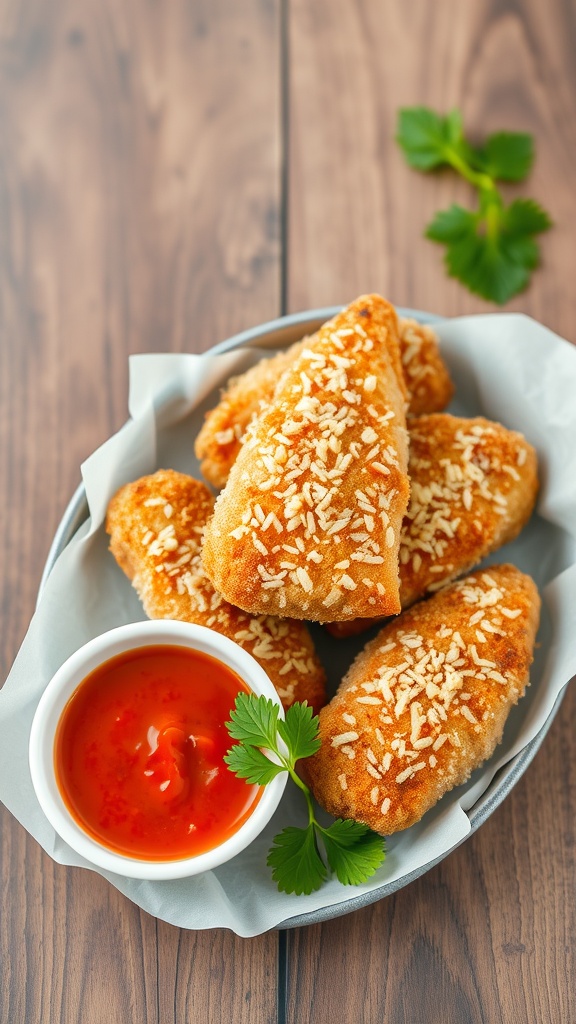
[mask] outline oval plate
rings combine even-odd
[[[267,350],[287,347],[307,334],[312,334],[325,322],[340,311],[341,307],[330,307],[285,316],[258,326],[229,338],[211,349],[211,354],[219,354],[243,347]],[[529,766],[541,745],[559,707],[565,690],[562,690],[549,717],[534,739],[498,771],[482,795],[467,812],[470,822],[470,831],[466,839],[484,823],[502,802]],[[347,914],[378,901],[404,887],[428,871],[446,857],[442,856],[411,873],[367,893],[309,913],[284,920],[276,927],[284,929],[317,923]],[[88,507],[84,487],[82,483],[74,493],[59,524],[48,554],[39,589],[38,600],[41,595],[48,577],[58,557],[88,517]],[[420,311],[398,307],[400,316],[415,318],[418,322],[431,324],[440,320],[438,316]]]

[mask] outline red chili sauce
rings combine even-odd
[[[236,832],[253,811],[263,789],[235,777],[222,760],[232,743],[225,727],[239,691],[250,692],[234,671],[210,656],[179,646],[151,646],[127,652],[109,660],[85,678],[67,703],[58,726],[55,741],[55,769],[60,792],[72,816],[89,835],[115,852],[147,860],[177,860],[211,850]]]

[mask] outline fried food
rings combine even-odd
[[[272,401],[274,390],[282,375],[308,345],[314,344],[317,334],[296,343],[286,350],[270,358],[264,358],[248,371],[231,379],[222,394],[219,404],[208,413],[195,444],[195,452],[201,462],[200,469],[205,478],[218,490],[224,487],[231,468],[239,453],[246,430],[252,418]],[[440,354],[437,336],[432,328],[408,319],[397,320],[393,307],[388,304],[387,329],[399,339],[402,369],[409,396],[409,414],[418,415],[442,410],[450,401],[454,389],[448,370]]]
[[[200,554],[203,529],[212,512],[214,500],[205,484],[171,470],[162,470],[121,487],[109,504],[106,528],[111,537],[110,548],[118,563],[135,587],[148,617],[177,619],[206,626],[234,640],[254,657],[268,674],[286,709],[295,701],[306,701],[317,710],[325,703],[325,673],[317,657],[309,632],[302,622],[278,619],[268,615],[251,616],[227,603],[214,589],[202,567]]]
[[[483,418],[463,419],[446,414],[434,414],[409,421],[410,452],[409,471],[411,487],[410,504],[402,526],[400,550],[400,597],[402,609],[468,571],[489,554],[517,536],[532,514],[538,489],[537,455],[522,435]],[[326,627],[333,636],[348,636],[362,632],[379,620],[372,619],[330,624]]]
[[[408,318],[400,318],[399,323],[399,330],[402,364],[407,387],[410,398],[408,411],[412,417],[441,411],[446,408],[454,394],[454,386],[447,368],[440,354],[438,337],[435,331],[429,326]]]
[[[331,702],[320,713],[321,749],[303,764],[303,772],[319,803],[333,816],[354,819],[385,835],[410,827],[422,817],[444,793],[467,780],[471,772],[493,753],[501,738],[508,712],[523,694],[528,681],[541,604],[534,581],[511,565],[501,565],[465,578],[406,612],[380,632],[356,659]]]
[[[241,375],[231,378],[222,393],[218,405],[207,413],[204,423],[195,441],[195,453],[200,462],[200,470],[209,483],[219,490],[225,486],[228,476],[241,448],[249,424],[256,415],[271,402],[276,387],[282,375],[316,337],[315,335],[310,338],[306,337],[289,348],[270,358],[263,358],[255,365]]]
[[[399,611],[398,553],[401,523],[408,504],[407,449],[404,388],[397,342],[387,327],[391,306],[378,296],[367,296],[358,300],[320,329],[316,340],[304,348],[282,377],[271,404],[252,424],[204,535],[203,564],[216,589],[233,603],[253,613],[267,612],[318,621],[346,619],[373,612],[390,615]]]

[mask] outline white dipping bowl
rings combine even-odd
[[[54,760],[54,743],[59,720],[70,697],[87,676],[104,663],[122,653],[151,646],[178,646],[195,650],[213,657],[236,672],[251,692],[271,699],[279,708],[279,717],[284,718],[281,702],[267,674],[251,655],[233,641],[207,628],[172,620],[151,620],[118,627],[90,641],[71,656],[54,675],[41,697],[32,724],[29,749],[29,762],[33,785],[42,810],[55,830],[67,844],[93,866],[128,877],[150,880],[166,880],[190,876],[215,868],[239,854],[259,835],[277,808],[287,781],[287,773],[283,772],[266,786],[250,815],[232,836],[211,850],[184,859],[151,861],[114,852],[90,836],[71,815],[61,795],[56,779]]]

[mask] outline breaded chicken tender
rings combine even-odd
[[[486,556],[517,536],[532,514],[538,490],[537,459],[535,451],[522,435],[482,418],[464,419],[445,414],[418,417],[409,422],[410,447],[409,472],[411,487],[410,505],[402,526],[400,550],[400,598],[403,609],[473,568]],[[367,619],[353,622],[328,624],[326,628],[334,636],[349,636],[363,631],[379,620]]]
[[[402,364],[407,387],[410,398],[408,412],[412,417],[442,411],[450,402],[454,393],[454,386],[447,368],[440,354],[438,337],[435,331],[428,325],[421,324],[412,319],[403,318],[399,319],[399,330]]]
[[[238,455],[247,427],[254,416],[271,402],[275,388],[284,372],[317,337],[317,333],[296,343],[286,350],[272,357],[265,358],[244,373],[231,379],[223,391],[219,404],[209,412],[195,443],[195,452],[201,463],[200,469],[205,478],[218,490],[224,487],[231,468]],[[438,339],[432,328],[407,319],[397,320],[394,308],[388,305],[387,329],[399,339],[402,369],[409,396],[409,414],[418,415],[442,410],[450,401],[454,389],[448,370],[440,354]]]
[[[270,613],[320,621],[352,618],[372,612],[391,615],[399,611],[398,553],[401,523],[408,504],[407,437],[405,426],[405,395],[397,342],[387,328],[391,307],[377,295],[359,299],[320,330],[317,337],[288,368],[277,387],[273,402],[252,424],[204,535],[203,564],[216,589],[233,603],[253,613]]]
[[[334,698],[320,713],[321,749],[303,764],[303,772],[318,802],[333,816],[358,820],[381,834],[388,835],[413,825],[448,791],[466,781],[473,770],[492,754],[501,739],[506,718],[528,684],[541,603],[534,582],[511,565],[501,565],[468,577],[406,612],[380,632],[355,660]]]
[[[214,589],[202,568],[200,553],[204,525],[212,512],[214,500],[205,484],[172,470],[161,470],[122,487],[112,500],[108,508],[107,529],[111,539],[110,550],[138,593],[148,617],[155,619],[170,618],[206,626],[234,640],[257,660],[268,674],[286,709],[295,701],[306,701],[317,710],[325,703],[325,673],[316,655],[309,632],[303,623],[266,616],[250,616],[226,602]]]
[[[204,423],[195,441],[195,453],[200,462],[200,470],[209,483],[219,490],[225,486],[228,476],[241,448],[249,424],[262,408],[269,404],[279,381],[285,371],[315,337],[307,337],[271,358],[263,358],[255,365],[242,374],[230,379],[222,393],[218,405],[207,413]]]

